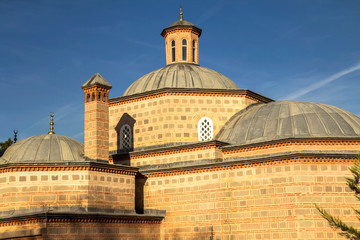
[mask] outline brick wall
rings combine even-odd
[[[319,152],[323,151],[332,152],[337,152],[351,151],[358,152],[360,148],[360,141],[356,141],[316,140],[285,140],[272,143],[265,144],[261,144],[250,146],[242,146],[237,148],[227,149],[224,150],[224,158],[248,157],[265,155],[268,154],[278,154],[285,153],[306,151]]]
[[[118,209],[123,209],[130,210],[134,211],[135,207],[135,176],[96,172],[89,172],[89,194],[87,195],[89,202],[89,207],[105,208]]]
[[[85,103],[84,124],[84,152],[87,157],[94,159],[108,160],[108,154],[109,148],[108,144],[109,138],[109,124],[108,120],[109,116],[108,109],[108,103],[99,101],[93,101]]]
[[[180,96],[168,95],[136,102],[111,104],[109,109],[110,113],[109,122],[110,141],[109,146],[110,151],[114,151],[118,150],[116,126],[123,115],[126,113],[136,120],[134,127],[134,147],[136,148],[178,142],[198,142],[198,137],[197,124],[202,117],[206,116],[213,120],[214,128],[214,137],[221,128],[230,117],[240,110],[256,101],[240,96],[203,96],[200,98],[197,96]]]
[[[0,174],[0,212],[4,212],[34,208],[38,208],[55,206],[73,206],[107,208],[134,210],[135,184],[135,176],[103,172],[87,171],[43,171],[41,172],[9,172]]]
[[[56,240],[65,239],[72,239],[77,240],[81,238],[92,239],[156,239],[160,239],[160,224],[132,223],[90,223],[86,224],[82,223],[67,223],[59,224],[53,223],[48,226],[47,238]]]
[[[311,140],[287,140],[265,144],[251,145],[224,149],[214,146],[206,146],[206,144],[199,146],[192,145],[181,148],[170,148],[166,150],[150,152],[151,153],[131,153],[125,161],[124,159],[124,163],[130,161],[131,166],[141,167],[147,165],[166,164],[180,162],[199,161],[213,159],[219,159],[223,158],[226,161],[238,158],[257,157],[261,157],[273,154],[277,155],[294,153],[294,151],[299,152],[306,152],[310,151],[317,152],[339,153],[336,151],[352,151],[356,153],[360,146],[360,141]]]
[[[147,155],[147,154],[136,156],[130,156],[130,160],[131,166],[136,166],[136,167],[148,165],[166,164],[171,163],[180,162],[184,162],[213,159],[219,159],[223,157],[222,150],[214,146],[210,146],[212,147],[202,149],[190,148],[183,151],[171,151],[170,153],[158,154],[154,153]]]
[[[192,63],[199,64],[199,52],[198,35],[191,32],[191,30],[178,30],[180,31],[175,31],[170,33],[166,35],[165,43],[166,59],[166,64],[170,64],[176,62],[188,62]],[[187,41],[187,60],[183,61],[182,58],[182,39],[186,39]],[[175,60],[176,61],[172,62],[171,48],[172,50],[171,44],[172,40],[174,40],[176,45],[175,46]],[[195,40],[196,44],[195,51],[195,62],[191,61],[193,60],[192,41]]]
[[[164,226],[164,233],[165,239],[179,238],[188,239],[209,239],[212,235],[214,239],[342,239],[329,228],[325,220],[320,217],[313,204],[316,203],[342,218],[347,222],[356,223],[351,207],[360,208],[359,203],[346,186],[344,176],[349,176],[348,166],[352,165],[351,161],[343,162],[306,163],[300,161],[282,162],[256,165],[249,165],[232,169],[221,169],[216,170],[182,174],[178,172],[168,176],[158,177],[149,175],[145,187],[145,208],[165,209],[167,211]]]
[[[7,227],[0,226],[0,238],[9,237],[23,240],[42,239],[56,240],[71,239],[77,240],[82,239],[141,239],[145,240],[149,239],[160,239],[161,229],[160,224],[138,223],[97,223],[75,222],[65,223],[59,222],[53,223],[49,222],[38,224],[39,223],[15,225]]]
[[[22,239],[26,240],[35,239],[43,239],[42,237],[43,229],[45,228],[46,224],[45,222],[38,222],[34,223],[12,224],[1,224],[0,222],[0,239]]]

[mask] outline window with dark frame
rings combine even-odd
[[[172,40],[171,45],[171,55],[172,59],[171,57],[173,63],[174,61],[175,63],[175,42],[176,41]]]
[[[188,40],[184,39],[182,41],[182,60],[185,61],[187,60],[187,41]]]
[[[192,57],[193,57],[192,61],[195,62],[195,43],[196,45],[195,40],[193,40],[192,43]]]

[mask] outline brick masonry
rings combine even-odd
[[[179,62],[187,62],[192,63],[199,64],[199,55],[198,34],[196,34],[189,29],[179,29],[177,30],[167,34],[165,37],[166,62],[166,64],[169,64]],[[187,58],[186,60],[182,60],[182,42],[183,38],[187,40]],[[175,43],[175,60],[176,61],[172,62],[172,57],[171,53],[172,49],[171,43],[174,39]],[[193,61],[193,57],[192,42],[195,41],[195,61]]]
[[[85,95],[85,101],[84,124],[84,151],[86,156],[92,159],[108,160],[109,142],[109,116],[108,95],[109,89],[107,88],[96,86],[95,86],[84,89]]]
[[[82,239],[141,239],[148,240],[161,238],[161,229],[159,224],[139,223],[101,223],[103,222],[91,223],[82,222],[76,223],[58,223],[44,222],[39,224],[28,224],[11,226],[6,228],[0,228],[0,239],[13,239],[13,238],[25,240],[41,239],[44,240],[56,240],[71,239],[75,240]]]
[[[92,207],[100,207],[110,209],[124,209],[134,211],[135,193],[135,176],[102,172],[86,171],[45,171],[43,172],[18,172],[15,174],[11,172],[1,174],[0,179],[0,212],[11,212],[15,210],[21,210],[48,207],[69,206]]]
[[[109,131],[110,136],[109,147],[110,151],[114,151],[118,150],[118,134],[116,131],[116,127],[124,114],[127,114],[136,120],[134,127],[134,148],[149,147],[149,146],[180,142],[198,142],[198,137],[197,124],[201,118],[206,116],[213,120],[214,128],[214,137],[226,121],[238,111],[257,101],[241,96],[203,96],[200,98],[197,96],[182,96],[170,95],[137,102],[127,102],[115,104],[110,104]]]
[[[338,215],[347,222],[359,226],[358,222],[353,214],[352,207],[359,208],[360,204],[346,185],[344,176],[349,176],[348,166],[352,165],[351,160],[343,164],[325,162],[323,163],[311,164],[299,162],[284,162],[224,170],[179,174],[157,177],[149,176],[145,186],[145,208],[163,209],[167,211],[164,227],[164,239],[212,239],[263,239],[344,239],[329,228],[325,220],[320,217],[314,206],[314,202],[327,209],[333,214]]]

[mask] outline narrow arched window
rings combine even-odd
[[[187,60],[187,41],[188,40],[184,39],[182,41],[182,60],[185,61]]]
[[[121,127],[120,132],[120,149],[129,150],[130,150],[133,148],[132,141],[133,143],[132,131],[131,127],[127,124],[125,124]]]
[[[213,123],[211,119],[207,117],[204,117],[200,119],[198,123],[198,135],[199,141],[208,141],[212,139],[213,139]]]
[[[171,56],[172,62],[175,62],[175,42],[176,41],[172,40],[171,45]]]
[[[193,57],[192,61],[195,62],[195,43],[196,45],[195,40],[193,40],[192,43],[192,59]]]
[[[99,91],[98,96],[98,101],[101,101],[101,93]]]
[[[90,102],[90,94],[87,94],[87,102]]]
[[[92,97],[92,101],[95,101],[95,94],[93,92]]]

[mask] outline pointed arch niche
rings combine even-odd
[[[115,130],[117,134],[117,152],[129,152],[133,150],[134,142],[134,125],[136,121],[136,120],[126,113],[124,113],[120,119],[118,123],[115,128]]]

